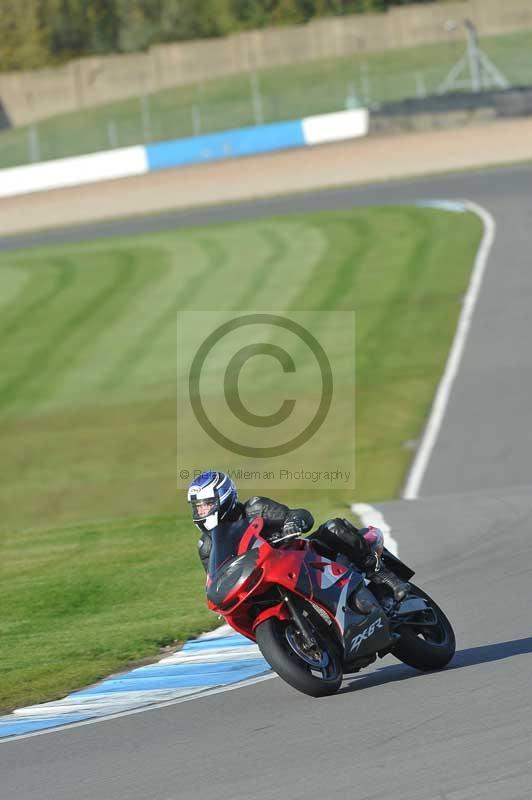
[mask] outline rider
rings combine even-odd
[[[199,555],[206,572],[211,548],[211,531],[223,522],[231,522],[244,518],[251,520],[259,516],[263,518],[265,523],[261,535],[273,544],[296,533],[307,533],[315,523],[312,515],[307,509],[290,509],[285,505],[265,497],[254,496],[243,503],[239,501],[236,488],[230,477],[220,471],[205,471],[193,480],[189,486],[187,499],[191,506],[193,520],[201,534],[198,544]],[[337,554],[342,554],[359,568],[365,571],[369,580],[374,583],[388,586],[392,591],[396,600],[400,600],[407,594],[407,587],[397,576],[383,565],[381,560],[384,544],[383,535],[380,529],[371,526],[359,529],[343,518],[333,518],[322,524],[309,538],[322,554],[334,559]]]

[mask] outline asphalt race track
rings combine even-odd
[[[278,679],[134,715],[4,743],[0,748],[0,800],[238,800],[304,800],[309,798],[373,800],[526,800],[532,796],[532,287],[532,167],[495,170],[262,201],[258,203],[112,223],[45,235],[45,241],[121,233],[254,215],[435,198],[470,199],[485,207],[496,219],[497,231],[459,372],[443,424],[416,501],[396,501],[379,506],[399,543],[401,557],[417,569],[416,581],[437,599],[453,622],[457,635],[457,655],[447,671],[421,675],[390,657],[345,682],[339,695],[317,701],[295,692]],[[3,249],[22,245],[20,237],[0,244]],[[37,246],[43,237],[32,235],[26,241]]]

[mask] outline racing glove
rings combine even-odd
[[[295,509],[289,511],[285,519],[282,529],[277,532],[270,537],[270,541],[274,544],[278,542],[280,543],[289,539],[297,537],[302,533],[304,533],[311,529],[314,522],[312,514],[304,509]]]
[[[305,509],[293,509],[288,512],[282,530],[283,536],[297,535],[301,533],[306,533],[312,528],[314,521],[312,514]]]

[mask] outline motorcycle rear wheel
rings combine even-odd
[[[443,668],[450,662],[454,655],[456,646],[454,631],[448,619],[436,603],[421,589],[410,583],[410,595],[424,598],[437,617],[437,625],[418,628],[410,627],[406,623],[401,630],[401,637],[393,651],[393,655],[404,663],[414,668],[424,671],[429,671]]]
[[[276,673],[293,688],[313,697],[320,697],[334,694],[339,688],[343,678],[342,665],[339,649],[327,624],[310,604],[300,604],[316,643],[314,648],[306,648],[301,635],[293,620],[280,620],[275,617],[267,619],[258,626],[255,632],[257,643],[264,657]]]

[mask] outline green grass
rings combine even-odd
[[[45,160],[152,141],[156,141],[255,124],[248,73],[244,73],[199,84],[165,90],[151,95],[143,112],[140,97],[55,117],[39,122],[36,127],[40,144],[38,158]],[[434,92],[466,48],[462,38],[453,42],[367,54],[363,60],[356,56],[315,61],[261,71],[260,77],[264,123],[341,110],[345,106],[346,98],[353,90],[362,101],[372,104],[415,96],[421,91]],[[513,85],[532,85],[532,61],[529,56],[532,45],[532,30],[482,39],[481,45]],[[28,162],[32,159],[29,126],[0,132],[0,168]]]
[[[9,707],[60,695],[65,688],[85,685],[128,664],[157,653],[165,645],[198,633],[208,624],[202,602],[202,583],[197,568],[193,537],[183,537],[178,555],[176,551],[175,515],[134,521],[68,527],[43,531],[21,531],[4,535],[2,547],[2,580],[4,596],[0,629],[3,656],[0,707]],[[182,580],[188,572],[195,577],[194,581]]]
[[[348,501],[392,498],[397,494],[412,454],[407,443],[419,436],[449,349],[482,227],[476,217],[418,208],[386,207],[257,220],[151,235],[4,254],[0,257],[0,471],[1,664],[0,705],[5,708],[57,696],[142,658],[155,655],[161,646],[217,624],[203,604],[203,573],[195,552],[196,536],[186,513],[183,491],[175,501],[176,437],[176,310],[357,310],[356,490],[292,490],[275,492],[279,500],[310,507],[317,520],[345,511]],[[207,463],[211,455],[207,449],[198,456]],[[264,487],[247,487],[249,494]]]

